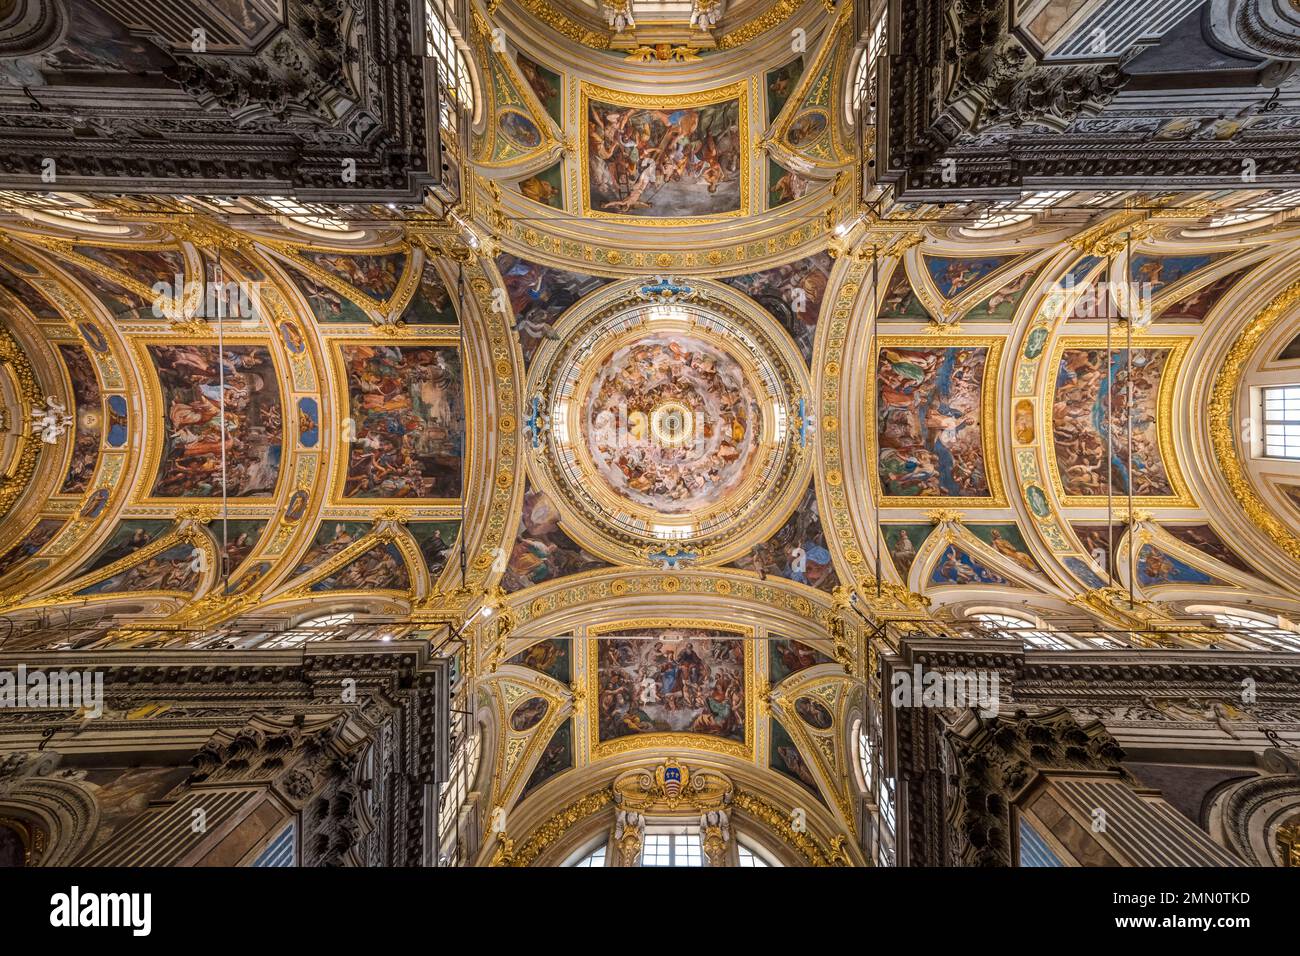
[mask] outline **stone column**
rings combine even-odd
[[[953,739],[956,773],[952,784],[956,796],[947,818],[950,826],[950,861],[958,865],[1020,865],[1022,841],[1031,841],[1042,857],[1053,858],[1061,865],[1104,866],[1235,866],[1240,862],[1187,820],[1155,792],[1142,789],[1121,765],[1124,753],[1099,721],[1084,727],[1064,708],[1032,716],[1023,710],[1010,717],[993,717],[965,740]]]

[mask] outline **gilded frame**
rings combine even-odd
[[[296,417],[286,413],[286,409],[296,410],[297,395],[282,384],[291,381],[285,360],[268,335],[225,335],[221,341],[224,346],[261,346],[269,352],[281,401],[281,458],[275,486],[265,495],[234,497],[227,502],[237,511],[243,506],[268,506],[277,502],[287,473],[292,471],[296,448],[297,433],[290,428]],[[160,377],[149,351],[149,346],[209,346],[215,348],[220,344],[217,335],[176,337],[161,333],[129,336],[127,340],[145,390],[146,421],[158,422],[164,430],[168,421]],[[144,457],[138,476],[141,485],[132,497],[131,504],[142,506],[169,505],[181,507],[221,502],[221,495],[174,497],[152,495],[159,477],[165,435],[163,431],[145,424],[144,429]]]
[[[1170,354],[1161,376],[1157,402],[1158,447],[1173,494],[1158,496],[1134,494],[1133,499],[1148,507],[1197,507],[1185,481],[1177,457],[1174,437],[1173,404],[1182,364],[1193,338],[1189,336],[1156,336],[1144,334],[1133,338],[1133,348],[1167,349]],[[1061,359],[1066,350],[1072,348],[1105,349],[1106,335],[1085,335],[1059,337],[1051,351],[1038,425],[1046,459],[1048,473],[1060,506],[1065,508],[1102,506],[1108,500],[1105,495],[1066,495],[1059,471],[1056,452],[1053,414]],[[1122,351],[1126,344],[1123,338],[1112,337],[1112,350]],[[1127,500],[1127,495],[1116,492],[1113,498]]]
[[[643,749],[664,748],[701,751],[728,755],[751,761],[755,759],[757,690],[755,629],[751,626],[715,620],[690,618],[640,618],[589,628],[586,635],[586,659],[588,750],[591,763],[606,757]],[[655,628],[700,628],[732,634],[744,642],[745,720],[744,740],[739,742],[697,733],[681,732],[662,732],[632,735],[605,741],[599,739],[599,707],[598,640],[632,629]]]
[[[473,429],[470,422],[469,405],[474,394],[475,378],[471,365],[466,363],[459,334],[451,332],[405,336],[399,338],[343,335],[329,338],[328,360],[331,374],[331,387],[341,390],[335,394],[336,406],[344,419],[350,416],[351,408],[346,368],[343,357],[343,347],[357,345],[409,348],[455,348],[460,356],[462,391],[462,399],[466,412],[462,475],[469,476],[472,472],[476,449]],[[452,498],[394,498],[357,496],[349,497],[344,495],[350,455],[343,453],[345,449],[334,456],[336,460],[328,500],[328,507],[380,506],[387,507],[403,504],[411,504],[425,507],[458,506],[463,499],[466,489],[462,480],[461,496]]]
[[[583,81],[579,87],[579,108],[583,126],[582,143],[579,156],[580,172],[580,186],[577,207],[579,216],[615,222],[637,224],[651,228],[723,222],[748,216],[751,212],[751,172],[748,81],[743,80],[726,86],[700,92],[668,95],[634,94],[602,87]],[[682,217],[665,217],[633,216],[591,209],[588,122],[592,99],[614,106],[650,109],[670,109],[713,105],[735,99],[738,104],[739,155],[742,161],[739,180],[740,193],[739,210],[702,216]]]
[[[1207,415],[1211,446],[1228,488],[1251,522],[1265,534],[1275,546],[1295,560],[1300,561],[1300,535],[1265,504],[1243,461],[1242,452],[1237,443],[1233,420],[1238,404],[1238,394],[1249,363],[1263,340],[1300,302],[1300,280],[1290,284],[1251,319],[1233,341],[1214,380]]]
[[[1008,501],[1001,471],[996,426],[996,415],[1002,352],[1007,338],[995,335],[973,336],[883,335],[877,337],[874,351],[870,354],[872,387],[867,390],[864,424],[866,428],[870,485],[880,507],[917,508],[935,507],[956,508],[1006,508]],[[879,427],[877,419],[877,371],[881,352],[887,348],[935,349],[968,346],[988,348],[981,390],[980,407],[981,437],[989,489],[988,496],[904,496],[884,494],[879,469]]]

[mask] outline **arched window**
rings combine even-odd
[[[306,204],[284,196],[265,196],[256,200],[275,213],[295,223],[314,229],[329,232],[341,232],[350,231],[350,225],[333,215],[329,207],[319,204]]]
[[[52,219],[65,219],[75,223],[98,224],[98,219],[90,212],[86,211],[87,207],[94,208],[90,200],[76,194],[56,193],[29,193],[7,190],[0,190],[0,204],[41,213]]]
[[[1260,221],[1300,206],[1300,189],[1291,189],[1274,192],[1270,191],[1256,197],[1247,199],[1221,214],[1210,219],[1207,224],[1207,230],[1226,228]]]
[[[896,781],[894,777],[884,777],[880,788],[879,807],[880,819],[884,830],[892,837],[896,834]]]
[[[746,841],[737,840],[738,867],[768,868],[774,865],[769,859],[758,850],[747,845]]]
[[[442,786],[439,797],[439,866],[454,866],[462,864],[462,847],[458,837],[460,811],[465,804],[477,778],[481,756],[481,730],[468,714],[453,714],[453,718],[460,723],[453,726],[453,748],[448,780]]]
[[[984,232],[999,229],[1029,220],[1036,213],[1056,205],[1073,195],[1073,191],[1065,190],[1031,192],[1016,200],[1005,200],[993,203],[974,221],[962,228],[966,231]]]
[[[1198,606],[1186,608],[1191,613],[1211,617],[1219,627],[1229,631],[1239,632],[1241,637],[1249,643],[1291,652],[1300,651],[1300,632],[1291,627],[1282,626],[1283,622],[1277,616],[1225,607]]]
[[[856,741],[859,765],[865,792],[870,795],[873,789],[875,776],[874,769],[875,757],[872,736],[866,721],[860,720],[857,725]]]
[[[606,844],[603,843],[595,849],[580,858],[575,862],[571,863],[570,866],[579,868],[604,867],[607,848]]]
[[[274,636],[269,640],[258,645],[262,649],[282,649],[302,646],[306,644],[341,638],[343,629],[354,622],[355,614],[351,612],[342,612],[319,615],[300,622],[292,628]]]
[[[472,112],[474,106],[473,89],[467,64],[447,26],[449,0],[426,0],[426,49],[428,55],[436,58],[440,84],[445,97],[441,107],[440,115],[443,128],[455,129],[454,112],[459,107]]]
[[[887,38],[887,17],[888,5],[882,5],[867,46],[859,56],[852,84],[851,112],[849,118],[852,123],[855,115],[868,108],[874,93],[878,58],[884,50]],[[867,114],[863,119],[869,126],[875,122],[874,115]]]
[[[693,823],[679,824],[648,824],[643,838],[641,854],[638,865],[642,867],[667,868],[679,867],[702,868],[706,863],[701,844],[699,827]],[[742,835],[735,837],[738,867],[759,868],[780,867],[784,864],[755,841]],[[588,843],[569,857],[563,866],[577,868],[606,867],[607,835],[596,845]]]
[[[872,59],[869,49],[863,51],[859,59],[853,82],[852,105],[854,111],[859,111],[868,97],[870,86]]]
[[[981,611],[971,615],[971,619],[977,621],[986,629],[992,631],[999,637],[1003,631],[1013,631],[1015,635],[1007,635],[1021,638],[1030,647],[1047,650],[1070,650],[1072,646],[1043,628],[1040,622],[1001,611]]]

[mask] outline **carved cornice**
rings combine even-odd
[[[1037,189],[1083,186],[1104,179],[1180,181],[1187,185],[1239,186],[1244,160],[1250,160],[1260,182],[1285,182],[1293,172],[1297,136],[1279,117],[1225,125],[1216,140],[1152,135],[1177,115],[1213,122],[1217,112],[1210,99],[1194,99],[1179,112],[1152,108],[1146,115],[1111,115],[1106,108],[1131,79],[1124,69],[1128,53],[1093,62],[1061,64],[1041,62],[1008,26],[1009,3],[997,0],[902,0],[897,19],[906,24],[897,53],[880,58],[882,110],[876,149],[880,181],[895,185],[900,200],[909,201],[973,191],[1012,193],[1031,181]]]
[[[1097,687],[1149,687],[1163,683],[1232,689],[1239,694],[1243,678],[1256,681],[1263,696],[1265,686],[1274,686],[1279,693],[1290,689],[1300,694],[1300,658],[1267,652],[1200,649],[1119,649],[1054,651],[1026,649],[1019,640],[973,639],[951,639],[907,637],[900,642],[899,658],[902,666],[909,668],[919,663],[927,668],[963,670],[997,669],[1011,685],[1012,695],[1022,684],[1033,682],[1042,688],[1055,683],[1091,684]]]
[[[34,111],[28,103],[0,114],[0,170],[20,187],[41,188],[42,158],[55,157],[60,185],[83,192],[129,193],[158,188],[198,194],[224,194],[235,181],[243,190],[355,201],[422,201],[424,190],[441,182],[435,91],[423,57],[413,55],[416,31],[411,4],[363,0],[345,4],[330,0],[289,0],[285,26],[277,28],[255,48],[194,51],[188,44],[174,52],[152,49],[159,65],[138,77],[148,96],[124,95],[104,86],[60,86],[57,109],[43,104]],[[51,88],[42,86],[32,99],[45,100]],[[354,165],[355,177],[342,175],[347,165]],[[92,135],[71,135],[73,126]]]
[[[949,850],[950,861],[960,865],[1011,866],[1011,805],[1018,794],[1044,770],[1083,770],[1131,781],[1121,764],[1125,753],[1098,721],[1083,727],[1067,710],[1060,708],[1034,717],[1020,710],[1012,717],[996,717],[976,731],[969,739],[951,738],[961,784],[947,816],[961,842]]]

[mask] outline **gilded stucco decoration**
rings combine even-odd
[[[288,632],[331,610],[455,650],[483,731],[482,860],[512,866],[555,862],[583,839],[615,827],[618,809],[665,814],[726,808],[812,866],[856,862],[863,830],[850,733],[858,696],[898,634],[967,626],[977,608],[1147,631],[1132,644],[1205,643],[1181,609],[1195,596],[1299,615],[1300,494],[1288,505],[1284,470],[1258,464],[1240,424],[1259,373],[1290,374],[1277,355],[1296,335],[1295,231],[1214,234],[1202,226],[1219,201],[1198,194],[1141,204],[1082,191],[1053,213],[990,226],[974,208],[895,207],[869,184],[843,109],[858,46],[851,4],[761,3],[717,31],[708,54],[628,60],[606,32],[553,5],[507,0],[476,12],[470,45],[486,85],[460,205],[385,211],[357,203],[341,228],[323,216],[237,215],[201,198],[113,208],[123,231],[95,234],[3,213],[0,357],[6,426],[53,397],[73,416],[68,436],[42,450],[31,435],[0,443],[0,610],[33,618],[53,610],[95,621],[95,646],[173,647],[246,618],[275,618]],[[1109,323],[1089,297],[1115,275],[1148,287],[1150,308]],[[779,105],[760,62],[792,64],[783,24],[809,39]],[[202,286],[217,277],[256,295],[213,316]],[[803,178],[776,190],[772,165]],[[792,810],[808,809],[812,829],[791,826]]]
[[[855,150],[846,128],[841,102],[848,72],[854,60],[853,7],[844,3],[839,9],[835,22],[828,28],[817,49],[811,55],[799,83],[765,135],[763,144],[783,166],[816,178],[827,178],[850,163]]]
[[[286,606],[318,595],[379,602],[395,599],[417,614],[440,592],[436,606],[469,604],[490,572],[493,553],[510,524],[516,440],[509,412],[485,435],[485,408],[514,408],[517,383],[509,357],[508,327],[491,307],[490,286],[476,257],[453,258],[460,241],[439,230],[389,230],[359,243],[313,242],[272,227],[257,235],[190,211],[152,226],[148,242],[56,237],[17,225],[8,245],[67,320],[51,327],[61,348],[82,348],[91,362],[106,421],[97,462],[81,496],[64,502],[57,494],[37,512],[39,530],[65,515],[24,577],[9,573],[3,601],[14,608],[121,603],[125,595],[158,597],[184,626],[209,626],[271,600]],[[353,491],[370,438],[365,423],[373,415],[432,421],[429,454],[417,475]],[[190,508],[222,506],[220,484],[198,476],[216,474],[219,456],[204,435],[213,418],[218,343],[226,350],[228,411],[236,445],[226,448],[233,471],[224,508],[191,543],[181,531],[158,539],[152,531]],[[382,357],[430,357],[440,352],[452,359],[413,400],[361,401],[365,387],[384,395]],[[305,579],[299,567],[314,537],[347,524],[343,548]],[[216,315],[200,295],[202,270],[214,281],[218,253],[231,292],[218,336]],[[448,412],[440,381],[458,379],[452,401],[469,425],[441,452],[436,445]],[[460,581],[460,523],[465,510],[482,515],[465,543],[467,582]],[[382,523],[362,547],[352,524],[378,520]],[[87,557],[99,550],[115,558],[87,573]],[[462,281],[468,298],[455,302],[455,290]],[[389,511],[402,520],[382,524]],[[492,462],[486,474],[475,463]]]

